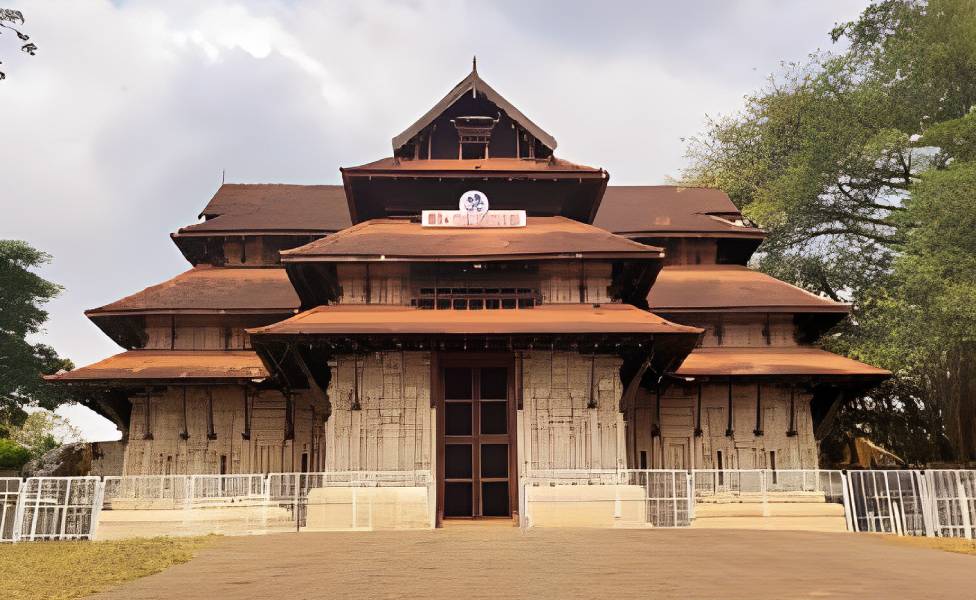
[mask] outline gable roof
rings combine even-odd
[[[289,233],[304,234],[329,233],[343,229],[351,224],[344,188],[340,185],[243,184],[223,184],[200,214],[206,221],[181,228],[174,237],[218,235],[234,233]]]
[[[412,125],[392,140],[393,149],[394,153],[422,130],[430,124],[461,97],[466,93],[471,92],[484,95],[487,99],[495,104],[511,118],[552,151],[557,147],[556,139],[543,130],[503,97],[483,80],[478,75],[475,67],[470,74],[459,83],[443,98],[432,108]]]
[[[450,261],[482,260],[571,259],[620,257],[630,259],[659,259],[663,257],[662,249],[635,242],[600,229],[568,218],[556,217],[528,217],[526,227],[498,228],[427,228],[419,223],[401,219],[377,219],[364,222],[338,233],[281,253],[283,263],[314,261],[340,261],[349,260],[372,261],[415,260]]]
[[[742,223],[742,214],[725,193],[719,189],[672,186],[608,186],[594,221],[594,225],[628,237],[676,236],[735,237],[760,238],[765,237],[765,232],[751,224]]]

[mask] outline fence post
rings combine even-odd
[[[522,478],[520,482],[520,492],[519,496],[520,508],[520,515],[519,519],[520,528],[524,533],[529,527],[528,502],[527,500],[528,484],[528,478]]]
[[[90,520],[89,539],[95,540],[103,502],[104,502],[104,496],[105,482],[101,478],[95,482],[95,495]]]
[[[963,529],[963,537],[966,539],[972,539],[972,526],[968,506],[968,499],[964,485],[963,485],[960,472],[957,470],[955,474],[958,498],[960,506]]]
[[[856,521],[853,517],[852,510],[852,505],[850,491],[848,488],[848,484],[847,475],[842,471],[840,471],[842,499],[844,508],[847,530],[853,532],[857,531],[854,525]]]

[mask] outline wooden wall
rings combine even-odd
[[[728,383],[703,383],[702,393],[701,436],[693,435],[697,417],[697,385],[673,386],[661,397],[660,436],[653,436],[656,413],[654,395],[642,389],[637,405],[628,416],[629,440],[633,466],[639,467],[643,450],[649,468],[718,468],[718,452],[722,452],[723,468],[731,469],[772,468],[774,459],[776,469],[817,469],[817,443],[814,437],[810,405],[811,395],[796,389],[794,397],[794,416],[795,436],[788,436],[790,412],[790,387],[784,384],[762,384],[761,436],[756,436],[756,383],[733,384],[733,434],[726,436],[728,424]]]
[[[525,455],[519,457],[520,470],[570,469],[612,469],[626,466],[622,416],[618,409],[623,391],[619,375],[621,358],[599,354],[595,358],[570,352],[533,351],[524,354],[522,382],[523,386],[520,443]],[[593,373],[594,407],[590,408],[591,365]]]
[[[541,293],[543,303],[580,303],[580,278],[585,282],[583,303],[602,303],[611,301],[608,292],[611,282],[611,265],[607,263],[588,263],[582,268],[578,262],[549,262],[527,268],[520,268],[505,272],[492,271],[486,272],[472,271],[453,275],[446,271],[435,275],[427,269],[402,263],[338,263],[337,272],[341,287],[340,303],[355,304],[371,303],[376,304],[410,305],[413,299],[419,297],[421,288],[447,287],[530,288]]]
[[[252,398],[251,440],[244,440],[241,435],[245,428],[244,387],[236,385],[223,385],[209,387],[213,397],[213,422],[216,439],[208,440],[208,388],[201,386],[187,386],[186,420],[189,439],[183,441],[179,435],[183,428],[183,388],[173,387],[151,395],[149,429],[153,436],[151,440],[144,439],[146,402],[142,394],[130,398],[133,404],[129,440],[126,448],[124,475],[175,474],[211,474],[220,472],[221,456],[225,457],[227,473],[257,473],[297,471],[301,469],[301,457],[304,452],[310,470],[321,464],[322,446],[321,442],[323,407],[316,404],[315,417],[317,425],[313,422],[313,398],[295,394],[294,440],[285,440],[286,401],[281,393],[274,391],[263,391]]]
[[[325,428],[326,453],[325,470],[421,470],[432,469],[432,416],[430,394],[430,352],[388,352],[357,357],[343,356],[330,363],[333,373],[328,392],[332,405],[332,414]],[[357,385],[359,405],[355,407]]]

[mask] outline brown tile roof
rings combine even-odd
[[[890,376],[891,372],[816,348],[808,347],[773,347],[761,348],[721,347],[721,348],[696,348],[684,361],[674,374],[685,377],[708,376],[793,376],[808,375],[831,376],[851,376],[884,378]]]
[[[632,237],[676,236],[684,234],[696,234],[700,236],[762,238],[765,232],[755,227],[736,225],[735,221],[742,218],[740,212],[722,190],[707,188],[687,188],[675,186],[608,186],[593,224],[615,233]]]
[[[760,272],[738,265],[684,265],[663,267],[648,295],[649,306],[653,311],[664,312],[732,311],[736,312],[847,313],[851,308],[850,304],[836,302],[816,295]]]
[[[569,174],[576,176],[585,173],[593,176],[602,177],[604,173],[602,169],[578,164],[555,157],[543,159],[498,158],[476,159],[437,159],[407,160],[388,157],[359,166],[342,168],[342,172],[360,175],[373,174],[398,174],[407,173],[418,176],[451,176],[457,174],[469,175],[474,174],[540,173],[550,177],[556,174]]]
[[[513,120],[529,132],[551,150],[555,149],[557,145],[556,140],[543,130],[480,78],[479,74],[474,68],[471,73],[460,82],[441,100],[418,120],[399,135],[393,138],[392,143],[394,152],[419,133],[422,129],[431,123],[465,94],[475,90],[480,94],[484,94],[487,98],[501,109]]]
[[[178,313],[216,313],[292,312],[299,307],[299,299],[283,268],[231,268],[200,265],[171,279],[104,306],[86,311],[86,316],[93,317],[121,314]]]
[[[426,310],[403,306],[381,305],[346,305],[319,306],[276,324],[247,331],[253,335],[344,335],[355,334],[378,335],[415,335],[458,334],[462,335],[557,334],[700,334],[703,330],[669,322],[656,315],[625,304],[582,305],[573,304],[541,306],[529,309],[509,310]]]
[[[81,368],[45,377],[48,381],[67,383],[94,383],[110,381],[121,381],[130,383],[147,382],[192,382],[259,379],[266,378],[268,374],[258,356],[253,351],[188,351],[130,350]]]
[[[448,261],[624,257],[635,259],[657,259],[663,256],[662,249],[641,244],[565,217],[528,217],[526,227],[500,228],[426,228],[419,223],[395,219],[378,219],[364,222],[331,236],[314,241],[304,246],[281,252],[284,263],[321,260],[424,260],[434,259]]]
[[[181,228],[175,236],[201,236],[248,233],[281,234],[317,234],[333,232],[351,225],[344,188],[339,185],[236,184],[223,184],[201,213],[200,217],[207,217],[206,221]]]

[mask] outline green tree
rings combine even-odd
[[[64,444],[80,441],[82,438],[79,430],[74,427],[64,418],[50,411],[42,410],[32,412],[28,415],[22,424],[12,429],[10,438],[28,450],[30,459],[38,458],[47,452]]]
[[[64,391],[44,383],[41,375],[74,368],[70,361],[59,357],[53,348],[41,343],[31,343],[28,338],[39,333],[48,316],[42,305],[61,292],[61,287],[44,279],[31,270],[50,261],[50,256],[33,248],[25,242],[13,240],[0,240],[0,437],[8,435],[10,427],[23,423],[27,416],[24,407],[31,406],[52,409],[69,400]]]
[[[845,409],[840,417],[842,435],[867,434],[913,462],[967,457],[967,451],[955,431],[966,428],[961,393],[953,392],[932,375],[953,363],[953,386],[966,366],[962,344],[974,333],[971,320],[957,320],[958,335],[948,336],[947,328],[917,327],[924,315],[955,315],[966,293],[955,286],[923,287],[934,282],[936,260],[961,260],[964,246],[934,255],[925,221],[934,217],[930,203],[916,196],[935,196],[935,188],[966,185],[963,162],[970,161],[976,139],[976,125],[967,114],[976,103],[976,0],[886,0],[869,6],[856,21],[839,25],[831,33],[832,40],[847,45],[842,52],[814,54],[807,62],[789,64],[763,89],[747,98],[740,113],[709,121],[705,132],[689,141],[687,183],[723,188],[744,212],[770,232],[754,262],[766,272],[832,298],[855,301],[854,316],[824,340],[829,348],[893,368],[896,378]],[[908,278],[909,269],[927,267],[934,281]],[[947,277],[973,276],[961,264],[942,273]],[[955,212],[941,215],[956,224],[967,221]],[[973,210],[958,202],[942,210]]]

